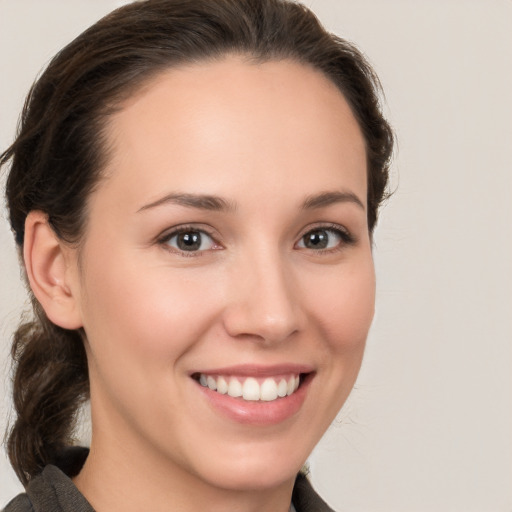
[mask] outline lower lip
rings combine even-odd
[[[312,374],[308,374],[299,387],[294,393],[288,396],[271,401],[247,401],[240,398],[234,398],[226,394],[222,394],[212,390],[197,383],[199,389],[207,399],[210,405],[233,421],[243,424],[265,426],[278,424],[295,415],[300,409],[305,399],[312,378]]]

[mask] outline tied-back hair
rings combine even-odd
[[[0,166],[10,165],[6,193],[11,225],[19,249],[23,246],[25,220],[30,210],[44,211],[55,234],[62,240],[79,248],[87,218],[87,199],[99,182],[109,153],[104,130],[109,116],[123,107],[121,103],[161,71],[182,65],[220,59],[228,55],[239,55],[255,63],[287,59],[301,63],[321,72],[338,87],[352,109],[366,142],[368,189],[368,230],[373,232],[379,206],[385,198],[393,139],[392,131],[382,114],[379,102],[380,84],[372,68],[355,46],[325,30],[311,11],[301,4],[290,0],[148,0],[134,2],[112,12],[84,32],[57,54],[31,89],[25,102],[15,142],[0,156]],[[25,486],[46,465],[60,460],[64,449],[73,443],[73,428],[80,405],[88,398],[89,386],[83,330],[66,330],[51,323],[30,290],[34,313],[33,319],[21,324],[14,336],[12,351],[14,362],[13,394],[16,417],[8,438],[9,457],[18,476]]]

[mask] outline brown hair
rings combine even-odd
[[[119,108],[120,102],[158,72],[183,63],[198,62],[233,53],[245,55],[257,61],[290,59],[320,70],[338,87],[348,102],[359,124],[366,142],[368,182],[368,227],[371,233],[376,223],[378,208],[385,196],[393,138],[392,131],[382,115],[379,104],[380,83],[367,61],[353,45],[325,31],[311,11],[301,4],[286,0],[147,0],[135,2],[114,11],[88,29],[57,54],[30,91],[24,107],[16,140],[0,157],[0,166],[12,161],[6,191],[11,224],[18,246],[23,246],[25,218],[32,209],[45,212],[56,234],[69,243],[79,243],[87,217],[87,199],[98,182],[108,154],[103,131],[107,117]],[[47,464],[58,461],[63,448],[70,444],[77,410],[88,395],[87,365],[81,332],[62,329],[49,321],[38,302],[32,297],[35,319],[21,325],[15,334],[12,350],[15,366],[13,396],[17,417],[8,440],[9,457],[19,478],[25,484]]]

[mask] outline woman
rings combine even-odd
[[[254,510],[289,511],[330,510],[298,472],[348,396],[358,372],[374,308],[374,274],[370,239],[385,192],[393,136],[377,104],[378,80],[359,52],[348,43],[327,33],[304,6],[281,0],[149,0],[122,7],[91,27],[57,55],[30,92],[17,141],[2,155],[1,164],[12,163],[6,187],[10,217],[34,301],[35,321],[19,326],[12,348],[15,359],[14,402],[17,414],[8,442],[10,460],[28,492],[14,499],[5,510]],[[73,423],[79,406],[90,398],[93,435],[90,449],[72,448]]]

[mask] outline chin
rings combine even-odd
[[[199,470],[203,480],[218,488],[228,489],[234,491],[261,491],[279,487],[285,485],[293,485],[297,474],[303,466],[306,456],[300,456],[297,452],[287,453],[277,448],[266,454],[260,448],[257,454],[247,453],[241,456],[227,455]]]
[[[215,476],[211,475],[213,479],[211,482],[217,487],[234,491],[263,491],[280,487],[284,485],[292,485],[295,480],[297,474],[300,470],[302,465],[295,467],[285,466],[283,463],[276,467],[271,464],[267,464],[263,467],[259,465],[244,464],[243,467],[217,472]]]

